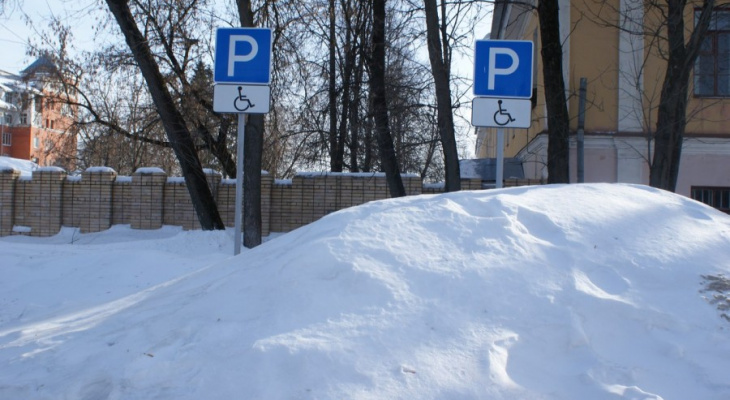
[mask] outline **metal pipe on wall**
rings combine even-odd
[[[577,136],[577,177],[578,183],[584,183],[585,179],[584,168],[584,132],[585,118],[586,96],[587,80],[584,76],[580,78],[579,101],[578,123]]]

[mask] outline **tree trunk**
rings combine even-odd
[[[446,35],[445,30],[439,30],[439,20],[436,0],[424,0],[426,18],[427,38],[428,49],[432,75],[435,83],[437,107],[437,124],[443,150],[445,167],[445,191],[457,191],[461,189],[460,171],[457,147],[455,137],[454,123],[450,89],[450,59],[447,48],[442,46],[441,38],[446,47],[448,44],[447,38],[439,35]]]
[[[548,183],[569,183],[569,117],[566,102],[565,87],[562,64],[562,43],[560,35],[558,0],[538,0],[538,15],[540,24],[541,46],[541,53],[543,64],[543,73],[545,84],[545,96],[548,119]]]
[[[333,172],[342,172],[343,168],[342,156],[338,152],[339,145],[338,142],[337,117],[337,103],[336,80],[336,29],[335,0],[329,0],[329,63],[328,67],[329,77],[328,91],[329,97],[329,120],[330,170]]]
[[[339,168],[339,172],[343,171],[344,162],[345,144],[347,140],[348,124],[348,118],[350,109],[352,80],[352,74],[354,66],[356,54],[352,47],[351,32],[351,28],[349,25],[347,28],[343,54],[344,58],[344,67],[342,73],[342,83],[341,108],[339,126],[337,136],[335,152],[335,163]]]
[[[248,248],[256,247],[262,243],[261,194],[261,174],[264,126],[264,114],[249,114],[245,128],[244,151],[244,171],[243,228],[244,246]],[[253,27],[254,23],[250,0],[236,0],[241,27]]]
[[[145,38],[139,30],[126,0],[107,0],[107,3],[121,30],[139,68],[146,82],[171,146],[180,164],[183,176],[195,210],[203,230],[225,229],[212,194],[209,187],[194,145],[191,135],[184,122],[183,116],[176,107]]]
[[[386,17],[385,4],[386,0],[372,0],[373,14],[372,55],[370,60],[371,84],[371,91],[374,119],[381,165],[385,173],[391,197],[398,197],[405,196],[405,191],[400,173],[392,136],[390,130],[388,116],[388,109],[385,86],[385,25]]]
[[[349,117],[350,123],[350,168],[351,172],[360,172],[360,167],[358,163],[358,157],[360,146],[359,140],[360,118],[359,112],[360,96],[360,90],[362,86],[362,77],[364,68],[363,61],[365,56],[361,54],[358,60],[357,66],[355,70],[352,95],[352,100],[350,103]]]
[[[685,44],[685,37],[684,14],[687,4],[686,0],[668,0],[667,5],[667,43],[669,56],[659,104],[655,137],[654,143],[655,147],[654,154],[650,168],[650,186],[674,192],[676,190],[684,133],[686,126],[686,111],[689,93],[689,81],[692,69],[699,53],[699,48],[706,35],[709,25],[712,9],[716,0],[705,0],[700,14],[689,41]]]
[[[374,120],[373,115],[374,111],[372,95],[371,95],[368,100],[367,106],[368,108],[366,113],[364,146],[364,157],[361,166],[361,170],[364,172],[369,172],[372,170],[373,160],[373,138]]]

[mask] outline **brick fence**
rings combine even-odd
[[[32,173],[32,178],[21,177],[19,171],[0,168],[0,236],[19,234],[34,236],[50,236],[58,233],[62,226],[77,227],[84,233],[101,231],[117,224],[128,224],[134,229],[157,229],[165,225],[176,225],[188,229],[200,229],[184,180],[178,177],[168,177],[163,170],[155,168],[141,168],[130,177],[118,176],[114,170],[104,167],[91,167],[78,176],[69,176],[61,168],[45,167]],[[287,181],[275,181],[269,174],[263,174],[261,187],[262,235],[266,236],[271,232],[287,232],[312,222],[332,212],[374,200],[389,198],[385,175],[378,173],[302,173]],[[206,176],[225,226],[234,227],[235,180],[222,180],[220,174],[206,170]],[[402,175],[407,195],[443,193],[443,185],[424,185],[418,176]],[[479,179],[462,179],[462,190],[475,190],[483,188]],[[541,183],[532,181],[505,180],[505,187]]]

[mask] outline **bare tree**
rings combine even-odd
[[[495,5],[495,21],[493,22],[492,39],[505,39],[503,28],[511,22],[500,20],[505,17],[504,10],[511,6],[517,12],[518,18],[523,18],[530,13],[536,13],[539,22],[541,57],[543,67],[542,71],[544,80],[544,95],[547,112],[548,138],[547,161],[548,183],[569,183],[569,116],[567,107],[566,88],[563,76],[563,38],[560,32],[560,13],[558,0],[537,0],[537,3],[514,0],[496,0]],[[513,15],[510,20],[516,19]]]
[[[336,53],[337,49],[336,30],[336,0],[328,0],[329,4],[329,66],[328,70],[329,78],[329,85],[328,89],[329,95],[329,118],[330,170],[334,172],[341,172],[343,168],[343,151],[340,151],[340,146],[338,142],[342,142],[342,140],[338,140],[337,131],[337,113],[336,68]]]
[[[445,183],[446,191],[457,191],[461,189],[459,163],[455,134],[450,85],[451,71],[451,51],[448,39],[448,33],[446,23],[446,1],[441,0],[441,17],[440,24],[436,0],[424,0],[426,18],[427,40],[430,64],[435,86],[437,109],[437,125],[441,140],[445,165]]]
[[[628,86],[637,93],[630,93],[636,109],[631,111],[640,123],[647,141],[646,154],[642,154],[649,166],[650,175],[649,184],[673,192],[676,188],[685,128],[692,113],[688,113],[690,78],[702,45],[707,36],[715,0],[703,0],[701,8],[694,10],[694,26],[689,37],[685,36],[689,29],[684,25],[688,7],[695,7],[698,3],[689,3],[684,0],[655,0],[642,2],[638,1],[629,7],[618,9],[607,2],[600,0],[600,9],[608,10],[608,14],[618,15],[619,24],[599,12],[591,15],[591,19],[598,24],[619,30],[632,38],[627,42],[639,42],[637,46],[627,51],[641,54],[632,71],[622,71],[620,79],[629,81]],[[666,63],[659,93],[646,90],[646,62],[642,61],[644,54],[662,59]],[[655,84],[660,80],[658,73]]]
[[[262,241],[261,235],[262,231],[261,224],[261,174],[264,128],[264,114],[250,114],[247,116],[246,131],[244,142],[244,216],[243,220],[244,230],[244,246],[250,248],[260,245]],[[254,14],[250,0],[237,0],[236,2],[238,9],[241,27],[254,27]]]
[[[127,43],[134,56],[135,60],[147,83],[150,93],[160,115],[161,121],[180,164],[192,202],[202,228],[211,230],[225,228],[218,212],[216,204],[207,182],[190,133],[179,110],[177,109],[145,37],[140,31],[133,16],[126,0],[107,0],[107,4],[124,36]]]
[[[392,197],[400,197],[406,194],[403,184],[390,130],[388,118],[388,104],[386,96],[385,83],[385,31],[386,13],[385,0],[371,0],[373,16],[372,53],[370,61],[371,83],[370,82],[375,127],[377,134],[378,147],[382,167],[386,175],[390,193]]]
[[[662,87],[657,119],[654,156],[650,170],[650,186],[675,191],[679,169],[684,133],[687,122],[686,118],[689,93],[690,76],[703,41],[708,30],[715,0],[703,0],[701,11],[688,41],[685,42],[685,33],[684,16],[687,6],[693,5],[685,0],[666,0],[666,7],[666,43],[668,55],[665,76]]]
[[[83,111],[76,122],[81,144],[79,151],[79,163],[81,168],[102,165],[114,168],[119,174],[130,175],[140,167],[155,165],[163,168],[171,174],[179,173],[179,166],[169,145],[158,114],[151,104],[151,100],[137,71],[128,67],[121,67],[114,73],[105,70],[97,71],[87,68],[84,89],[75,91],[79,95],[78,103]]]
[[[547,109],[548,129],[548,158],[547,162],[549,183],[569,183],[569,166],[568,162],[569,150],[569,118],[563,73],[562,61],[563,57],[562,42],[560,35],[559,8],[557,0],[538,0],[537,11],[540,23],[541,53],[543,64],[543,74],[545,85],[545,97]]]
[[[226,21],[200,0],[186,0],[179,4],[156,0],[130,0],[129,5],[150,46],[174,103],[178,105],[201,162],[206,167],[220,168],[226,176],[235,177],[234,143],[235,118],[212,112],[211,27],[222,24],[241,25],[241,10],[249,9],[255,25],[271,26],[275,33],[274,67],[272,81],[272,111],[262,124],[261,166],[281,177],[287,177],[301,169],[320,169],[362,171],[385,169],[379,159],[371,82],[372,3],[350,0],[299,2],[291,0],[255,2],[255,11],[250,1],[236,2],[239,18]],[[443,178],[443,156],[435,156],[440,144],[434,130],[437,108],[433,102],[433,88],[428,77],[428,67],[413,54],[419,45],[414,27],[422,27],[420,20],[401,3],[392,2],[385,23],[385,45],[388,55],[385,67],[385,96],[391,102],[387,116],[397,162],[407,171]],[[81,86],[78,91],[89,95],[80,99],[80,107],[86,107],[85,128],[96,135],[114,133],[134,142],[137,150],[151,145],[158,146],[163,153],[171,149],[171,142],[159,136],[161,124],[152,104],[139,104],[139,110],[148,112],[147,124],[129,124],[119,113],[111,114],[100,108],[104,104],[94,100],[90,88]],[[129,50],[111,42],[85,62],[82,69],[100,65],[104,76],[113,77],[120,69],[137,64]],[[329,22],[328,6],[334,4],[335,24]],[[325,51],[330,37],[336,45],[334,52]],[[329,61],[332,54],[336,57],[334,74]],[[105,139],[94,141],[99,145],[113,141]],[[140,160],[131,154],[125,160]],[[256,144],[245,147],[255,152]],[[334,91],[330,80],[335,77]],[[90,145],[89,150],[102,148]],[[252,125],[247,133],[256,131]]]

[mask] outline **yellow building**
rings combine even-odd
[[[584,173],[586,182],[616,182],[649,184],[650,139],[655,128],[657,110],[666,64],[662,57],[662,42],[656,35],[636,34],[654,30],[665,36],[657,11],[645,7],[645,2],[638,0],[559,0],[561,32],[563,39],[563,65],[571,124],[571,141],[570,168],[571,182],[577,182],[577,151],[576,133],[578,125],[580,79],[587,78],[587,89],[585,114]],[[730,211],[730,7],[714,9],[713,20],[690,82],[690,98],[687,114],[688,119],[676,192],[699,199],[725,211]],[[535,43],[532,124],[529,129],[505,129],[504,157],[517,157],[523,161],[526,178],[536,179],[545,178],[547,173],[547,124],[540,51],[538,18],[534,8],[524,5],[530,1],[518,4],[496,2],[490,39],[530,40]],[[479,128],[477,132],[476,155],[481,158],[496,157],[496,129]],[[685,15],[685,26],[691,31],[698,10],[688,5]]]

